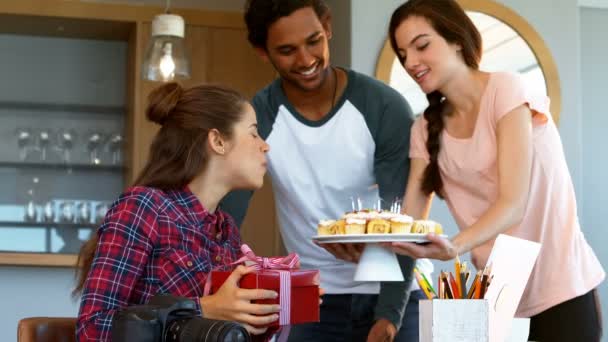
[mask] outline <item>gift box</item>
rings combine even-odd
[[[261,289],[274,290],[280,295],[275,299],[256,300],[252,302],[262,304],[281,304],[281,310],[278,321],[273,322],[270,326],[288,325],[312,322],[319,322],[320,317],[319,306],[319,287],[320,275],[318,270],[301,270],[297,268],[297,256],[291,255],[284,258],[263,258],[255,256],[244,244],[245,260],[258,266],[258,270],[242,277],[239,284],[240,288],[251,289]],[[210,293],[214,293],[219,289],[231,272],[221,271],[213,271],[210,276],[211,282]]]

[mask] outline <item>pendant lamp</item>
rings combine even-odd
[[[170,0],[167,0],[165,13],[155,16],[151,28],[151,38],[147,47],[142,68],[143,78],[147,80],[154,81],[166,82],[178,79],[185,79],[189,78],[191,73],[189,57],[185,47],[184,39],[185,27],[185,22],[181,16],[169,13]]]

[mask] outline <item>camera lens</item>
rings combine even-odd
[[[249,337],[247,331],[243,331],[240,329],[230,329],[221,341],[226,342],[247,342]]]
[[[201,318],[202,317],[190,317],[172,320],[168,325],[165,336],[165,341],[170,342],[188,342],[192,341],[201,342],[251,342],[251,338],[245,328],[240,324],[230,321],[225,321]]]

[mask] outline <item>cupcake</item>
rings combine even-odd
[[[441,224],[431,220],[415,220],[412,226],[412,233],[426,234],[430,233],[439,234],[443,234],[443,230]]]
[[[335,221],[335,222],[330,228],[330,229],[333,234],[331,235],[336,235],[345,234],[345,220],[343,219],[342,219]]]
[[[390,222],[385,219],[379,218],[378,218],[370,220],[367,224],[367,233],[370,234],[389,234],[391,231],[391,227]]]
[[[335,233],[332,233],[332,231],[331,227],[335,225],[336,221],[337,220],[321,220],[318,224],[317,228],[318,230],[318,235],[335,235]]]
[[[349,218],[345,220],[345,227],[344,225],[345,234],[365,234],[365,227],[366,221],[362,219],[354,218]]]
[[[407,234],[412,232],[412,226],[413,220],[409,215],[400,214],[395,216],[390,219],[391,229],[391,233],[396,234]]]

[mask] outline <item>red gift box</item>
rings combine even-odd
[[[319,308],[319,284],[320,276],[318,270],[302,270],[295,268],[287,268],[286,264],[294,257],[297,264],[297,256],[291,255],[285,258],[263,258],[255,256],[247,246],[243,244],[244,259],[255,262],[260,269],[242,277],[239,284],[240,288],[274,290],[280,295],[275,299],[256,300],[252,302],[262,304],[281,304],[282,310],[279,314],[279,320],[273,322],[270,326],[315,322],[319,322],[320,317]],[[231,273],[224,271],[213,271],[210,276],[211,280],[210,292],[215,293]],[[283,308],[288,309],[288,316],[283,312]],[[289,267],[297,267],[293,265]]]

